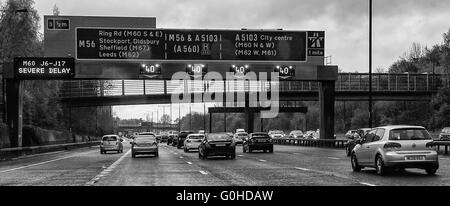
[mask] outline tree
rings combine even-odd
[[[55,16],[59,16],[60,12],[59,7],[55,4],[54,3],[53,10],[53,15]]]

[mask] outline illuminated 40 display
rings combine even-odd
[[[285,65],[281,66],[276,66],[274,70],[274,72],[275,72],[279,73],[279,77],[284,79],[289,78],[295,77],[295,66],[291,65]]]

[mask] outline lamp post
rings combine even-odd
[[[369,0],[369,128],[372,128],[373,115],[372,112],[372,0]]]

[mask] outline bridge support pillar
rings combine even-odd
[[[320,108],[320,139],[334,139],[334,106],[335,98],[335,81],[326,80],[320,82],[319,94]]]
[[[23,115],[23,99],[22,84],[19,80],[11,79],[6,79],[6,118],[9,131],[10,147],[22,147],[22,137]]]
[[[254,112],[250,111],[248,109],[245,111],[246,121],[246,129],[247,133],[253,133],[254,131]]]

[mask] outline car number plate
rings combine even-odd
[[[224,144],[216,144],[217,147],[224,147],[226,145]]]
[[[425,160],[425,156],[407,156],[406,155],[405,160]]]

